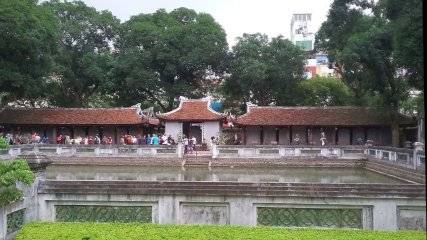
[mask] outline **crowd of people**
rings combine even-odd
[[[166,135],[166,134],[161,135],[153,134],[148,134],[146,135],[140,135],[137,137],[129,135],[127,135],[121,136],[120,140],[120,144],[125,145],[137,145],[135,144],[142,145],[174,145],[176,144],[175,140],[171,135],[167,136]]]
[[[28,135],[17,134],[13,135],[10,133],[8,133],[3,136],[3,137],[9,144],[10,145],[29,144],[37,143],[38,144],[48,144],[49,142],[49,140],[47,136],[39,137],[41,136],[36,133],[35,133]]]
[[[19,135],[17,134],[13,135],[9,133],[4,134],[4,138],[10,145],[29,144],[67,144],[86,145],[99,144],[106,145],[110,145],[114,144],[113,140],[111,136],[102,136],[102,138],[97,134],[94,136],[91,135],[83,137],[79,136],[72,138],[68,135],[64,134],[59,134],[54,141],[50,141],[46,135],[42,137],[36,133],[32,133],[31,135]],[[161,135],[153,134],[139,135],[137,136],[133,135],[128,134],[120,136],[119,144],[124,145],[176,145],[175,139],[171,135],[167,136],[165,134]]]

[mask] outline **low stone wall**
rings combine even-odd
[[[43,181],[39,189],[40,221],[77,221],[66,217],[75,216],[80,221],[111,221],[111,219],[120,219],[122,213],[133,211],[132,217],[135,221],[165,224],[195,224],[257,226],[309,227],[368,229],[394,231],[408,229],[425,230],[425,185],[407,184],[394,185],[382,184],[329,184],[307,183],[263,183],[223,182],[158,182],[136,181]]]
[[[426,179],[425,172],[402,167],[398,166],[395,164],[384,161],[373,159],[375,158],[369,158],[369,159],[366,163],[365,169],[371,170],[382,173],[388,175],[412,181],[418,183],[424,184],[426,183]]]

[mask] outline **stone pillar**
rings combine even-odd
[[[217,144],[214,142],[212,145],[212,158],[217,158],[218,156]]]
[[[376,204],[375,205],[373,209],[373,230],[390,231],[397,231],[397,218],[396,214],[397,210],[395,202],[390,200],[385,200],[384,198],[384,201],[382,201]]]
[[[40,216],[38,196],[37,190],[38,190],[40,180],[44,180],[44,173],[48,165],[54,162],[45,155],[41,155],[33,152],[26,154],[18,155],[18,159],[22,159],[26,160],[31,170],[35,173],[36,177],[34,183],[29,187],[24,187],[24,204],[26,208],[25,222],[34,221],[40,221]]]
[[[178,158],[183,158],[184,151],[184,147],[182,142],[178,142],[177,147],[177,154]]]
[[[423,151],[424,149],[424,144],[420,142],[416,142],[412,145],[414,145],[413,154],[413,169],[415,169],[416,170],[418,166],[417,161],[418,161],[417,156],[417,152],[419,151]]]

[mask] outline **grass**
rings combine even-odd
[[[298,239],[311,240],[340,240],[338,239],[365,240],[426,240],[426,232],[418,231],[408,231],[390,232],[380,231],[358,230],[305,229],[295,229],[272,227],[250,227],[228,226],[173,225],[143,224],[115,223],[61,223],[33,222],[25,225],[16,238],[18,240],[65,240],[70,239],[77,240],[125,240],[129,239],[160,240],[173,240],[177,239],[188,240],[217,240],[221,239],[240,240],[280,240],[285,239],[294,240]]]

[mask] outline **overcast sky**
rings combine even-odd
[[[199,13],[202,12],[210,14],[223,28],[227,34],[227,40],[230,46],[234,45],[236,37],[242,36],[245,33],[256,33],[258,32],[267,34],[270,38],[282,35],[286,38],[290,38],[290,22],[293,13],[312,13],[313,27],[317,30],[322,22],[325,21],[332,0],[249,0],[82,0],[89,6],[95,7],[98,10],[109,10],[118,18],[123,22],[128,20],[132,15],[152,13],[163,7],[167,12],[180,7],[185,7],[194,10]]]

